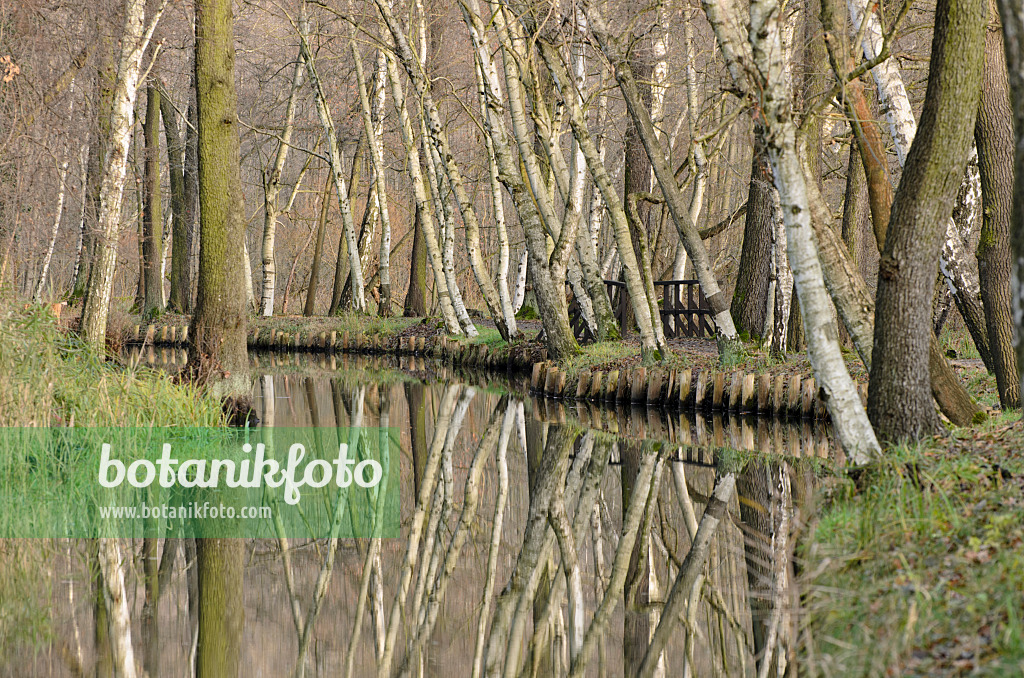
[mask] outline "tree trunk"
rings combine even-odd
[[[602,49],[615,66],[615,75],[625,99],[630,116],[638,130],[680,236],[686,248],[697,278],[714,315],[717,330],[720,356],[725,357],[737,351],[738,336],[726,299],[720,288],[713,272],[710,259],[696,228],[689,217],[689,211],[684,201],[673,172],[669,166],[663,145],[656,135],[649,113],[638,93],[636,83],[626,62],[616,55],[610,44],[606,25],[593,6],[587,11]]]
[[[309,317],[314,315],[316,298],[316,294],[318,289],[319,273],[325,236],[327,228],[327,218],[329,207],[331,177],[329,174],[322,193],[322,200],[317,229],[316,240],[307,289],[307,294],[304,307],[303,315]]]
[[[1004,409],[1021,407],[1011,313],[1011,292],[1010,225],[1013,197],[1013,155],[1014,141],[1005,53],[995,0],[988,0],[989,29],[985,38],[985,65],[975,135],[977,145],[982,193],[983,219],[977,254],[979,276],[991,354],[1001,404]]]
[[[238,244],[246,235],[241,179],[234,60],[233,22],[231,0],[196,0],[196,36],[195,65],[197,96],[198,170],[201,228],[197,303],[190,330],[189,367],[202,380],[211,379],[214,395],[224,397],[248,394],[250,387],[247,376],[245,276],[249,269]]]
[[[427,255],[422,223],[422,219],[419,207],[414,206],[414,226],[413,243],[410,262],[409,284],[404,303],[404,317],[424,317],[428,315],[427,292]]]
[[[957,306],[982,356],[988,356],[988,339],[977,274],[971,267],[971,258],[953,222],[950,218],[946,223],[942,254],[939,264],[941,272],[954,295]],[[889,58],[872,69],[879,95],[879,103],[885,111],[900,166],[904,165],[917,129],[909,98],[901,77],[897,60]],[[883,40],[880,22],[874,10],[867,12],[868,0],[847,0],[855,34],[863,36],[863,51],[866,58],[874,58],[881,51]]]
[[[770,280],[769,269],[773,247],[773,233],[776,225],[781,218],[777,211],[778,193],[773,183],[773,177],[765,143],[763,126],[755,124],[753,152],[743,242],[731,310],[738,331],[747,333],[752,339],[760,337],[764,329],[768,292]]]
[[[962,2],[938,1],[928,85],[920,129],[910,152],[893,206],[880,265],[868,409],[879,436],[888,441],[916,439],[936,431],[939,425],[932,403],[927,352],[921,349],[921,341],[931,336],[931,308],[920,300],[931,299],[943,233],[952,211],[952,202],[960,182],[969,149],[983,64],[984,0]]]
[[[397,66],[391,54],[385,51],[388,79],[391,86],[394,105],[399,114],[403,143],[405,147],[407,162],[407,168],[413,188],[413,192],[416,204],[416,213],[431,270],[442,316],[447,332],[453,334],[459,334],[462,330],[455,310],[445,274],[442,255],[438,243],[428,197],[428,190],[420,169],[420,158],[417,144],[414,136],[404,93],[398,74]]]
[[[1016,352],[1019,383],[1024,366],[1024,312],[1024,258],[1024,211],[1024,145],[1016,142],[1014,160],[1014,182],[1011,241],[1011,269],[1010,284],[1012,296],[1012,316],[1017,337]],[[1024,5],[1006,0],[997,0],[1001,16],[1012,106],[1015,135],[1016,140],[1024,137]]]
[[[122,562],[122,550],[116,538],[100,538],[98,542],[98,554],[102,575],[105,606],[107,613],[109,629],[109,639],[114,673],[120,678],[136,678],[136,670],[131,631],[131,620],[124,580],[124,574]]]
[[[143,123],[144,151],[144,176],[143,253],[145,285],[145,298],[142,313],[147,316],[163,311],[163,284],[161,263],[163,218],[161,200],[159,124],[160,110],[160,93],[157,87],[150,85],[147,90],[146,118]]]
[[[191,281],[189,264],[188,239],[186,231],[186,206],[184,168],[184,144],[178,122],[178,114],[166,91],[162,91],[160,97],[160,109],[168,158],[172,224],[172,239],[169,308],[179,313],[187,313],[186,300],[190,294]]]
[[[301,87],[305,65],[300,52],[293,73],[281,136],[274,163],[266,180],[264,191],[264,225],[261,258],[263,274],[260,307],[260,314],[265,317],[273,316],[276,287],[276,259],[275,244],[278,210],[277,202],[281,187],[281,178],[289,150],[294,128],[294,121],[299,91]]]
[[[386,317],[392,315],[389,259],[390,259],[391,226],[388,208],[385,169],[383,157],[383,141],[381,132],[377,130],[365,83],[361,56],[353,35],[349,42],[355,65],[357,83],[364,127],[367,136],[375,183],[376,206],[381,222],[381,237],[379,267],[380,287],[379,315]],[[378,110],[378,115],[383,115],[382,106]]]
[[[185,155],[184,176],[185,226],[187,261],[186,268],[188,272],[184,287],[183,312],[190,313],[194,310],[198,277],[198,250],[200,230],[199,215],[198,132],[196,97],[195,71],[193,67],[190,91],[190,101],[187,113],[188,124],[185,130]]]
[[[108,315],[116,263],[120,215],[127,169],[128,150],[134,123],[134,110],[143,54],[167,2],[162,3],[145,26],[145,0],[125,0],[124,20],[117,77],[114,88],[108,129],[110,139],[100,186],[100,208],[97,223],[98,240],[95,258],[90,272],[88,297],[84,306],[80,325],[82,336],[89,345],[98,351],[104,347]]]
[[[244,540],[227,538],[204,538],[196,540],[199,603],[198,616],[199,629],[196,662],[196,678],[234,678],[238,677],[241,663],[242,641],[244,622],[243,589],[245,556]]]
[[[342,163],[339,142],[324,87],[316,70],[308,38],[308,27],[304,12],[298,20],[304,60],[309,78],[314,90],[318,115],[326,133],[330,154],[330,162],[342,214],[343,228],[343,236],[347,241],[353,297],[352,301],[353,309],[359,312],[365,312],[366,308],[363,273],[360,263],[359,254],[348,191],[342,172]],[[304,11],[306,0],[302,0],[302,6]]]

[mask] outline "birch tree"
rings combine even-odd
[[[824,284],[812,227],[807,195],[807,183],[799,161],[792,97],[787,86],[781,36],[782,7],[773,0],[756,0],[751,5],[749,21],[745,21],[735,2],[714,2],[706,0],[703,5],[734,83],[758,108],[765,123],[768,151],[780,197],[786,230],[787,252],[804,323],[808,354],[817,381],[825,399],[838,439],[852,462],[862,464],[879,457],[881,450],[843,359],[835,332],[830,301]]]
[[[300,50],[293,72],[281,135],[273,166],[265,180],[264,189],[264,226],[262,244],[262,271],[263,275],[261,293],[260,314],[265,317],[273,316],[276,285],[275,243],[278,209],[277,203],[281,188],[281,178],[291,144],[291,140],[294,130],[294,121],[299,93],[302,83],[305,64]]]
[[[298,29],[301,42],[302,56],[315,97],[318,116],[327,138],[331,168],[339,201],[343,224],[343,236],[347,242],[348,247],[353,309],[360,313],[366,310],[363,274],[349,196],[342,170],[342,164],[340,148],[335,127],[323,84],[316,68],[309,40],[308,20],[305,13],[306,0],[302,0],[302,10],[298,23]]]
[[[714,315],[720,355],[724,357],[737,351],[739,339],[730,311],[728,302],[715,277],[707,251],[702,242],[696,227],[690,219],[689,211],[675,178],[675,174],[669,166],[662,142],[657,136],[648,110],[639,97],[636,83],[628,64],[612,41],[612,37],[601,15],[591,2],[588,8],[592,31],[606,56],[612,64],[619,87],[624,97],[631,118],[636,125],[679,235],[686,249],[703,292]]]
[[[82,336],[94,349],[101,349],[104,345],[116,261],[121,208],[127,171],[128,150],[134,123],[134,112],[143,56],[168,0],[162,0],[147,22],[145,0],[124,0],[124,23],[109,123],[109,139],[100,186],[100,206],[97,222],[98,241],[90,272],[89,289],[80,324]]]
[[[504,339],[511,341],[515,336],[509,333],[515,325],[514,319],[505,318],[497,291],[489,276],[480,251],[479,224],[474,207],[466,188],[460,168],[449,146],[447,134],[442,123],[427,82],[423,76],[422,65],[411,48],[403,28],[391,11],[390,7],[382,0],[374,0],[390,31],[397,54],[421,101],[431,142],[441,160],[447,177],[457,201],[466,231],[466,242],[468,257],[476,280],[497,328]]]
[[[394,106],[399,115],[400,127],[407,160],[407,171],[410,177],[420,225],[423,233],[429,266],[433,276],[442,317],[447,332],[451,334],[460,334],[462,330],[447,283],[442,256],[438,243],[432,213],[432,208],[428,200],[427,189],[422,174],[418,146],[415,139],[403,88],[400,80],[396,63],[390,53],[385,51],[388,80],[391,87]]]

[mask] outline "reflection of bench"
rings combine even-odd
[[[659,309],[665,335],[669,338],[684,337],[715,337],[715,328],[713,314],[697,280],[668,280],[653,282],[656,292],[661,288],[661,304]],[[621,329],[631,312],[629,292],[623,281],[604,280],[616,319]],[[590,342],[594,339],[587,327],[577,301],[573,298],[569,307],[570,323],[577,339],[584,342]]]

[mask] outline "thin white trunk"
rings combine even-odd
[[[58,232],[63,213],[66,190],[66,180],[69,160],[66,154],[59,171],[59,184],[54,221],[45,255],[43,261],[39,279],[33,295],[33,301],[37,303],[41,301],[42,295],[46,282]]]
[[[87,188],[88,178],[88,160],[89,146],[85,143],[80,154],[79,163],[81,175],[80,188],[80,205],[79,222],[75,264],[71,278],[72,286],[75,286],[82,261],[84,242],[84,236],[86,225],[86,214],[88,198],[88,192]]]
[[[103,592],[108,615],[109,637],[115,673],[120,678],[133,678],[137,675],[131,634],[131,621],[124,579],[121,546],[116,538],[100,538],[98,542],[98,549],[97,553],[103,580]]]
[[[441,312],[447,332],[453,334],[460,334],[461,330],[445,275],[441,252],[438,245],[431,208],[428,202],[427,192],[420,169],[420,158],[411,123],[404,93],[394,59],[385,51],[387,74],[391,86],[394,105],[399,115],[402,136],[407,158],[407,167],[420,216],[430,267],[433,274]]]
[[[796,129],[791,112],[792,99],[786,77],[780,10],[777,0],[756,0],[751,4],[750,39],[753,57],[764,92],[770,93],[764,110],[768,151],[778,189],[787,233],[787,250],[803,315],[808,353],[812,367],[832,418],[833,427],[849,459],[858,466],[880,457],[881,450],[854,384],[846,368],[835,333],[831,302],[824,283],[813,232],[804,176],[797,152]]]
[[[308,40],[308,23],[303,13],[299,20],[299,30],[304,60],[309,78],[314,90],[318,115],[327,137],[330,155],[330,162],[343,219],[343,233],[348,245],[352,297],[354,310],[361,312],[366,311],[366,305],[364,289],[365,285],[346,182],[343,172],[340,148],[332,116],[323,85],[316,70]]]
[[[384,172],[385,166],[383,156],[383,139],[374,118],[365,84],[361,55],[353,33],[350,39],[350,47],[355,65],[356,77],[364,127],[370,150],[376,190],[376,201],[381,223],[381,238],[379,268],[379,274],[381,289],[381,305],[390,305],[390,276],[389,269],[391,225],[387,202],[386,176]],[[378,311],[385,316],[392,314],[389,306]],[[375,106],[381,101],[379,92],[375,101]],[[383,112],[382,104],[378,109],[378,115]]]
[[[515,315],[518,309],[513,305],[508,286],[508,272],[510,260],[510,249],[504,209],[504,200],[499,175],[498,161],[494,149],[493,142],[489,134],[483,134],[488,157],[490,188],[495,224],[499,242],[499,260],[497,274],[497,287],[503,313],[513,336],[518,334]],[[479,93],[481,93],[480,101],[482,116],[492,115],[487,105],[485,90],[487,86],[483,68],[490,67],[497,81],[493,61],[486,65],[478,48],[475,66]]]
[[[513,302],[513,312],[517,314],[524,304],[527,278],[528,252],[524,249],[519,261]]]
[[[261,295],[261,316],[268,317],[273,316],[276,282],[275,241],[278,211],[277,202],[281,187],[281,178],[291,143],[299,91],[302,83],[305,65],[300,51],[293,73],[281,137],[274,163],[266,182],[264,196],[265,213],[262,250],[263,281]]]
[[[117,76],[114,87],[109,125],[109,141],[104,170],[100,182],[100,207],[97,222],[98,238],[87,300],[82,314],[81,329],[84,339],[97,350],[104,346],[117,252],[121,211],[127,168],[128,151],[134,124],[134,112],[143,56],[168,0],[162,0],[146,24],[145,0],[124,0],[124,19]]]

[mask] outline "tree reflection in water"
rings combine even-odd
[[[343,676],[708,676],[778,676],[796,673],[794,648],[801,630],[792,543],[809,480],[796,458],[831,454],[826,432],[807,423],[729,419],[537,401],[497,389],[488,376],[445,373],[443,367],[407,359],[400,365],[325,356],[298,367],[287,357],[259,357],[254,392],[263,426],[382,427],[378,444],[397,452],[387,473],[399,475],[402,539],[296,539],[246,541],[241,599],[245,624],[240,675]],[[190,676],[203,603],[232,598],[195,582],[195,540],[162,542],[164,552],[183,554],[161,587],[158,633],[131,636],[143,645],[147,637],[160,639],[160,674]],[[56,634],[93,627],[93,607],[79,594],[53,598]],[[89,548],[54,551],[54,571],[64,573],[70,586],[91,586]],[[133,623],[139,624],[144,598],[144,574],[128,566],[125,574]],[[82,653],[83,673],[108,669],[87,646]],[[333,536],[348,517],[345,501],[338,501]],[[770,457],[737,454],[729,449],[775,453]],[[347,443],[357,450],[360,435],[349,430]]]

